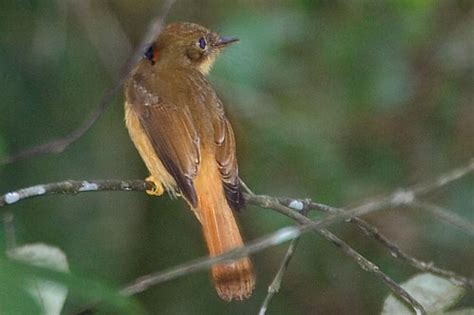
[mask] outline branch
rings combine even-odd
[[[415,197],[419,197],[431,192],[463,177],[474,171],[474,158],[467,165],[450,171],[440,176],[435,180],[413,186],[407,189],[400,189],[388,196],[365,204],[349,211],[339,208],[313,202],[309,199],[297,199],[281,197],[272,197],[261,195],[257,195],[243,194],[247,202],[256,205],[263,206],[269,200],[277,200],[280,204],[296,210],[315,209],[330,212],[341,212],[339,219],[346,219],[352,216],[369,213],[388,206],[399,206],[413,202]],[[33,186],[6,193],[0,197],[0,207],[15,203],[21,200],[48,194],[77,194],[82,192],[105,191],[143,191],[152,188],[151,184],[140,180],[67,180],[64,181]],[[327,219],[330,221],[337,218]]]
[[[465,233],[474,236],[474,224],[467,221],[456,214],[450,211],[439,206],[424,202],[415,201],[412,206],[421,209],[427,211],[433,214],[437,218],[448,223],[457,228],[461,230]]]
[[[419,270],[432,273],[451,280],[455,284],[460,285],[468,289],[474,289],[474,280],[459,275],[452,271],[440,268],[436,266],[431,262],[425,262],[417,259],[407,254],[374,227],[359,217],[354,217],[349,220],[350,223],[355,224],[367,235],[373,238],[389,250],[392,256],[401,260]],[[277,206],[273,207],[277,204],[285,206],[287,205],[299,211],[306,211],[314,209],[326,212],[340,213],[346,210],[313,202],[309,199],[295,199],[278,197],[260,196],[254,200],[248,201],[258,206],[270,208],[286,215],[293,219],[298,220],[296,212]],[[452,213],[440,212],[443,209],[439,207],[420,203],[415,199],[407,198],[408,203],[398,205],[403,207],[418,208],[425,207],[425,209],[438,212],[437,214],[450,223],[462,229],[467,233],[472,234],[472,224],[466,221]],[[468,174],[473,170],[471,162],[468,166],[450,172],[444,175],[440,176],[436,182],[440,182],[440,178],[449,179],[443,181],[445,185]],[[416,193],[425,194],[441,187],[438,185],[431,185],[431,190],[424,189],[422,190],[415,189]],[[429,187],[426,185],[418,185],[414,187]]]
[[[429,271],[434,271],[441,275],[456,281],[460,284],[469,287],[473,288],[473,281],[457,275],[453,272],[440,269],[410,257],[404,253],[366,222],[354,217],[383,209],[389,207],[404,206],[414,202],[415,198],[433,191],[467,175],[474,170],[474,160],[464,167],[448,172],[429,184],[418,184],[409,189],[399,190],[386,197],[375,200],[349,210],[345,210],[311,202],[309,199],[303,200],[244,194],[247,202],[264,207],[271,208],[286,215],[303,224],[297,227],[288,227],[249,243],[246,246],[212,258],[204,258],[172,268],[166,271],[152,274],[141,278],[125,289],[122,293],[140,292],[152,285],[173,279],[203,269],[209,268],[212,264],[235,259],[296,238],[303,233],[315,230],[340,247],[347,254],[355,259],[364,268],[380,277],[392,290],[398,290],[399,286],[384,274],[374,265],[359,254],[335,236],[320,228],[345,219],[350,219],[366,229],[378,240],[392,251],[398,253],[397,257],[400,257],[417,268]],[[0,208],[24,199],[49,194],[76,194],[81,192],[102,191],[143,191],[150,188],[152,184],[137,180],[130,181],[116,180],[76,181],[69,180],[62,182],[35,186],[8,193],[0,197]],[[306,209],[318,209],[333,212],[321,219],[313,221],[287,207],[286,205],[298,210]],[[416,301],[410,301],[410,295],[404,296],[402,291],[396,294],[403,297],[417,309]],[[418,308],[421,313],[422,308]]]
[[[413,193],[418,197],[425,195],[444,186],[462,178],[474,171],[474,158],[471,158],[470,162],[466,165],[452,170],[440,176],[433,181],[429,181],[414,185],[411,189]]]
[[[404,189],[399,189],[392,193],[393,200],[392,203],[397,206],[405,204],[411,204],[415,202],[415,198],[419,198],[428,194],[468,175],[474,171],[474,158],[472,158],[466,165],[449,171],[439,176],[433,180],[420,183]],[[325,212],[334,212],[345,211],[344,209],[330,206],[314,202],[310,199],[297,199],[285,197],[276,197],[279,203],[286,206],[299,211],[304,210],[317,210]],[[375,203],[383,201],[380,198]]]
[[[0,197],[0,208],[27,199],[47,195],[57,194],[76,195],[80,193],[87,192],[112,191],[144,191],[152,188],[152,184],[141,180],[71,180],[66,180],[66,181],[44,184],[29,187],[17,190],[18,191],[9,192]]]
[[[127,63],[124,71],[108,90],[106,90],[95,109],[85,121],[76,129],[64,137],[26,149],[15,154],[6,157],[0,160],[0,165],[12,163],[21,160],[30,158],[39,155],[50,153],[62,153],[67,147],[75,142],[79,139],[87,132],[106,110],[110,104],[112,100],[128,77],[131,71],[140,59],[142,54],[149,45],[152,42],[157,38],[161,31],[164,23],[165,18],[176,0],[167,0],[161,10],[162,14],[159,15],[152,20],[148,29],[137,48]]]
[[[281,213],[299,222],[303,232],[307,232],[307,227],[311,227],[317,233],[341,249],[343,253],[356,262],[363,270],[373,274],[389,288],[395,296],[399,297],[411,307],[414,309],[416,314],[427,314],[421,304],[413,298],[410,294],[387,275],[376,265],[367,259],[339,238],[327,230],[320,227],[332,223],[330,218],[344,215],[348,212],[352,212],[364,210],[365,211],[364,207],[355,208],[346,212],[339,211],[334,215],[329,215],[322,219],[314,221],[299,213],[279,203],[279,199],[267,196],[259,196],[251,195],[247,197],[249,202],[262,207],[271,209]],[[373,212],[384,208],[380,207],[379,209],[374,208]],[[297,204],[293,203],[294,207]],[[323,222],[328,219],[328,222]]]
[[[213,257],[204,257],[184,263],[180,265],[172,267],[166,270],[154,273],[138,278],[132,283],[126,286],[120,293],[127,296],[136,294],[144,291],[150,287],[164,282],[202,270],[210,269],[213,264],[230,262],[251,254],[262,251],[265,249],[276,246],[299,237],[302,233],[298,227],[285,227],[265,236],[249,242],[243,247],[238,248]]]
[[[350,223],[355,223],[360,229],[386,247],[391,253],[392,257],[400,259],[413,267],[422,271],[432,273],[448,279],[456,285],[460,285],[468,289],[474,289],[474,280],[461,276],[452,271],[447,270],[436,267],[433,263],[424,262],[413,257],[407,254],[391,241],[377,230],[377,229],[365,221],[359,218],[353,218]]]
[[[351,211],[355,214],[366,210],[370,206],[375,212],[378,208],[371,204],[353,209],[343,213],[332,214],[318,221],[312,221],[304,216],[278,203],[271,203],[271,197],[245,194],[248,203],[256,203],[263,207],[268,207],[274,209],[291,217],[303,225],[294,228],[295,237],[314,229],[325,238],[339,247],[343,252],[354,260],[365,270],[373,273],[383,281],[396,295],[401,297],[415,309],[420,309],[420,305],[404,290],[372,263],[344,242],[328,231],[320,228],[324,226],[352,216]],[[106,190],[113,191],[142,191],[150,188],[150,184],[142,181],[119,181],[109,180],[79,181],[67,180],[69,181],[33,186],[5,194],[0,199],[0,208],[25,199],[50,194],[77,194],[81,192],[102,191]],[[124,291],[138,293],[150,286],[209,267],[217,261],[203,259],[178,266],[167,271],[157,273],[143,277]],[[247,254],[262,250],[268,247],[277,245],[294,238],[284,239],[281,234],[286,236],[287,230],[283,229],[274,235],[273,234],[249,244],[242,248],[243,252],[232,253],[241,257]],[[222,259],[229,259],[224,254]],[[275,239],[281,239],[277,243]],[[217,259],[222,256],[212,258]]]
[[[225,252],[224,254],[210,258],[205,257],[182,264],[163,271],[154,273],[138,278],[131,284],[125,287],[120,293],[127,296],[136,294],[145,291],[150,287],[183,276],[202,270],[209,269],[213,265],[217,263],[225,263],[263,250],[267,248],[276,246],[285,242],[299,238],[301,234],[310,231],[309,226],[314,224],[315,228],[328,224],[330,221],[322,219],[317,221],[313,221],[303,216],[301,216],[312,223],[294,227],[286,227],[268,235],[247,243],[244,247]],[[406,302],[415,310],[416,314],[426,314],[423,306],[416,301],[412,296],[386,275],[377,267],[331,233],[325,230],[317,230],[338,245],[344,252],[357,261],[365,270],[373,273],[383,281],[392,291],[395,295],[400,297]]]
[[[452,271],[437,267],[431,262],[428,263],[417,259],[407,254],[385,236],[378,231],[379,230],[359,217],[354,217],[349,220],[350,223],[355,224],[367,235],[373,238],[389,250],[392,256],[401,260],[407,263],[413,267],[422,271],[429,272],[449,279],[454,283],[469,289],[474,289],[474,280],[461,276]],[[249,203],[266,208],[270,208],[286,215],[295,220],[300,218],[296,212],[280,207],[274,205],[279,204],[283,206],[288,204],[303,210],[316,209],[321,210],[326,212],[339,213],[346,210],[321,204],[314,203],[307,199],[303,200],[287,198],[281,198],[265,196],[260,196],[254,200],[249,200]],[[402,205],[409,206],[414,208],[418,208],[419,204],[414,202],[412,205]],[[267,199],[265,201],[259,200],[261,198]],[[464,225],[471,224],[463,222]]]
[[[282,261],[278,271],[273,280],[268,288],[268,292],[262,305],[259,312],[259,315],[265,315],[272,298],[275,294],[279,292],[283,278],[283,277],[294,254],[299,240],[299,238],[295,238],[291,242],[285,255]]]

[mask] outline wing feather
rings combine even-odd
[[[197,204],[197,197],[195,189],[193,185],[193,179],[197,173],[200,160],[200,140],[192,119],[189,109],[185,106],[179,106],[163,99],[135,81],[134,80],[128,90],[127,96],[139,118],[140,122],[148,137],[156,153],[167,170],[176,182],[179,190],[194,208]]]
[[[227,201],[233,210],[239,211],[244,203],[243,197],[241,192],[238,171],[238,167],[236,155],[236,146],[234,134],[231,125],[224,115],[223,110],[222,110],[216,119],[214,124],[216,149],[216,158],[221,176]]]

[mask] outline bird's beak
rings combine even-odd
[[[215,44],[216,47],[223,47],[228,45],[239,41],[239,39],[238,38],[234,38],[230,37],[221,36]]]

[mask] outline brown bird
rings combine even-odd
[[[155,188],[147,193],[160,195],[166,190],[172,196],[180,196],[184,198],[201,224],[210,257],[244,245],[232,210],[238,210],[243,204],[239,181],[235,141],[232,128],[225,115],[222,103],[205,77],[222,49],[239,39],[222,37],[197,24],[179,22],[168,25],[151,46],[131,74],[125,86],[125,122],[132,140],[151,174],[147,179],[155,184]],[[229,301],[234,299],[241,300],[251,295],[255,285],[255,277],[250,259],[246,257],[229,263],[214,265],[212,269],[212,276],[218,295],[223,299]]]

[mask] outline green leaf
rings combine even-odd
[[[25,288],[22,275],[17,273],[12,273],[11,270],[0,268],[0,314],[5,314],[12,315],[19,314],[17,315],[26,314],[41,314],[41,309],[37,302]]]
[[[76,297],[80,297],[82,302],[85,298],[85,304],[101,302],[93,307],[99,310],[103,310],[109,313],[118,314],[144,314],[143,310],[137,302],[132,298],[120,295],[119,289],[115,289],[99,281],[93,280],[87,277],[64,272],[36,266],[22,262],[3,258],[0,258],[0,314],[42,314],[41,309],[37,306],[27,288],[32,280],[40,280],[58,284],[68,288],[69,294]],[[13,288],[19,292],[9,300],[9,293]],[[28,308],[36,307],[36,311],[23,311],[26,306],[22,304],[28,304]],[[10,310],[20,310],[17,312],[1,312],[6,307]],[[19,298],[14,297],[20,296],[20,292],[27,296],[29,300],[23,297]],[[2,300],[2,292],[6,292],[4,296],[6,298]],[[34,303],[25,303],[30,301]]]
[[[425,309],[429,313],[441,312],[446,310],[457,303],[461,299],[465,292],[463,288],[455,285],[448,280],[429,273],[422,274],[418,274],[400,285],[403,288],[415,298]],[[382,314],[387,315],[394,315],[413,314],[413,311],[405,304],[390,294],[386,299],[383,306]]]
[[[59,271],[68,272],[69,270],[66,255],[58,248],[45,244],[37,243],[33,244],[24,245],[8,252],[8,256],[13,259],[19,261],[36,266],[41,267],[48,268]],[[64,285],[44,279],[40,279],[32,277],[27,282],[25,288],[42,308],[42,314],[53,315],[59,315],[64,305],[67,295],[67,289]]]

